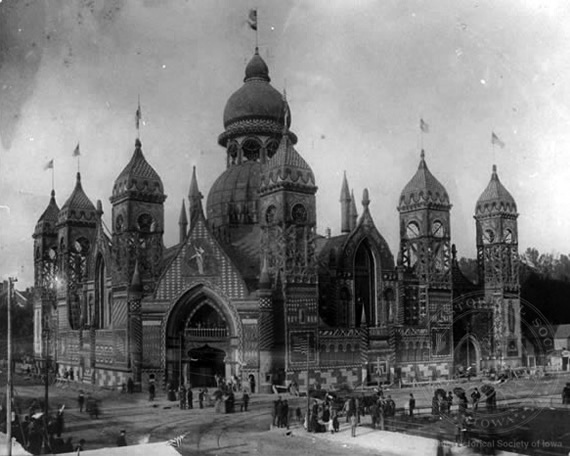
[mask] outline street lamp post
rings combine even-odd
[[[7,364],[8,362],[7,371],[7,389],[6,412],[6,417],[7,423],[6,427],[7,431],[7,455],[12,456],[12,431],[11,427],[12,419],[12,343],[11,306],[12,284],[18,280],[10,277],[8,280],[7,303]]]

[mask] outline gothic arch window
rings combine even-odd
[[[394,321],[394,304],[395,306],[394,297],[394,292],[392,288],[389,288],[384,291],[384,297],[386,309],[386,323],[393,323]]]
[[[368,242],[364,240],[359,245],[355,253],[354,262],[355,305],[354,313],[355,319],[355,326],[359,328],[362,318],[362,314],[364,311],[364,317],[368,326],[375,326],[376,314],[376,268],[374,258]]]
[[[299,323],[305,323],[306,321],[305,310],[303,309],[299,309],[298,314]]]
[[[485,244],[489,244],[494,242],[495,240],[495,233],[492,229],[488,228],[489,229],[485,229],[483,235],[483,243]]]
[[[435,220],[432,224],[431,232],[432,236],[433,236],[437,238],[441,238],[445,236],[445,228],[443,224],[440,220]]]
[[[514,242],[513,231],[508,228],[504,230],[503,239],[504,242],[509,244]]]
[[[99,254],[96,261],[95,282],[95,295],[94,324],[96,328],[104,328],[108,326],[109,322],[109,313],[108,296],[106,288],[106,269],[105,262],[101,254]],[[90,314],[92,312],[90,308]]]
[[[291,212],[291,216],[293,220],[296,224],[303,224],[307,222],[308,216],[306,207],[302,204],[301,203],[297,203],[292,207]]]
[[[121,233],[124,229],[124,218],[122,214],[118,214],[115,221],[115,232],[117,233]]]
[[[268,141],[266,145],[267,155],[268,158],[270,158],[275,154],[277,150],[279,145],[279,141],[278,140],[273,138]]]
[[[419,237],[420,235],[420,228],[418,223],[414,221],[412,221],[407,224],[406,229],[406,237],[409,239],[414,239]]]
[[[337,318],[338,318],[338,326],[348,326],[349,322],[349,314],[350,302],[351,296],[350,298],[350,293],[347,287],[342,287],[339,294],[340,300],[340,307]]]
[[[247,138],[242,144],[243,155],[243,159],[249,161],[259,161],[260,157],[261,144],[257,139],[251,138]]]
[[[271,225],[275,223],[276,223],[277,210],[276,206],[272,205],[270,205],[267,209],[265,215],[265,219],[267,224]]]
[[[233,141],[228,144],[228,146],[227,150],[229,163],[234,166],[237,162],[238,156],[238,144],[234,141]]]
[[[146,213],[140,214],[137,220],[138,229],[143,233],[150,233],[154,223],[155,223],[153,218],[150,214]]]

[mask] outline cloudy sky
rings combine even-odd
[[[258,7],[260,53],[269,65],[272,84],[279,90],[286,88],[292,112],[292,129],[300,138],[296,149],[305,157],[317,176],[318,230],[339,232],[339,194],[344,169],[359,202],[364,188],[370,188],[372,216],[394,252],[398,251],[398,195],[417,168],[420,152],[419,118],[423,116],[431,131],[422,138],[429,168],[447,189],[452,201],[452,235],[460,256],[475,256],[473,212],[476,200],[489,181],[493,161],[498,165],[500,178],[518,202],[521,252],[531,245],[545,252],[570,252],[570,216],[568,210],[570,130],[570,7],[566,0],[461,1],[457,0],[352,1],[144,0],[2,0],[0,8],[0,279],[16,274],[22,287],[33,284],[32,235],[35,223],[49,202],[52,175],[42,167],[54,158],[56,199],[61,207],[73,189],[77,164],[71,153],[80,141],[82,181],[85,191],[94,203],[101,198],[108,226],[111,211],[109,200],[113,183],[133,152],[136,134],[134,116],[140,94],[144,124],[141,129],[144,154],[163,179],[167,195],[165,244],[176,243],[181,200],[187,196],[192,166],[196,164],[200,189],[205,195],[225,166],[224,152],[217,144],[217,135],[223,131],[222,116],[227,98],[242,85],[245,65],[255,50],[255,34],[245,24],[249,8]],[[507,146],[493,150],[489,140],[494,130]]]

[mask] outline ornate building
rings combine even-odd
[[[138,384],[186,381],[194,386],[213,385],[215,375],[253,380],[261,390],[293,380],[304,386],[309,371],[311,381],[326,385],[400,379],[404,381],[449,377],[455,365],[466,362],[453,348],[463,349],[480,368],[505,359],[515,365],[521,357],[516,204],[494,173],[475,210],[480,284],[469,283],[458,269],[450,233],[451,202],[445,189],[429,170],[422,150],[418,170],[402,191],[399,203],[400,244],[396,261],[372,218],[368,190],[363,191],[361,216],[345,175],[340,189],[341,234],[333,237],[316,234],[316,179],[308,163],[296,149],[297,137],[290,129],[291,113],[286,99],[270,83],[268,67],[256,51],[245,70],[244,84],[227,100],[218,144],[225,150],[225,169],[210,189],[205,208],[194,168],[188,196],[188,212],[183,200],[179,221],[179,243],[167,249],[163,244],[165,195],[162,180],[145,158],[138,138],[131,160],[116,178],[111,195],[111,233],[104,229],[102,203],[93,204],[83,191],[79,172],[74,191],[60,210],[53,194],[34,231],[35,285],[35,347],[37,358],[55,360],[60,372],[73,370],[75,379],[100,385],[121,385],[130,377]],[[478,294],[476,305],[485,310],[467,320],[453,298]]]

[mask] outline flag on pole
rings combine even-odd
[[[76,157],[81,155],[80,153],[80,149],[79,142],[74,150],[73,155],[73,157]]]
[[[136,129],[139,130],[141,118],[141,111],[140,102],[136,111],[135,117],[136,125]]]
[[[505,143],[493,132],[492,133],[491,141],[492,145],[497,145],[501,148],[503,148],[505,147]]]
[[[52,159],[45,165],[44,166],[44,170],[53,169],[54,167],[54,159]]]
[[[420,122],[420,128],[423,133],[428,133],[429,131],[429,126],[421,117]]]
[[[248,17],[248,24],[252,30],[256,30],[257,32],[257,10],[255,9],[250,9]]]
[[[173,447],[177,448],[181,446],[183,440],[187,434],[187,433],[181,435],[171,439],[166,442],[167,444]]]

